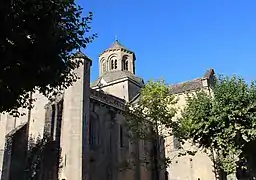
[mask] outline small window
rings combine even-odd
[[[55,122],[56,108],[55,104],[52,105],[51,122],[50,120],[51,123],[50,128],[51,129],[50,134],[51,138],[53,138],[55,126]]]
[[[117,69],[117,60],[115,60],[115,64],[114,68]]]
[[[63,117],[63,100],[61,100],[61,101],[57,103],[57,111],[58,109],[57,116],[59,122],[60,120],[60,123]]]
[[[125,63],[124,70],[128,70],[128,61],[126,59]]]
[[[56,117],[55,128],[55,133],[54,137],[55,135],[54,139],[59,141],[61,136],[61,128],[63,116],[63,100],[62,100],[58,102],[56,108],[57,111],[56,114],[57,119]]]
[[[128,70],[128,57],[127,56],[123,56],[122,61],[122,69],[124,70]]]
[[[124,147],[124,134],[122,125],[120,125],[120,147]]]
[[[114,60],[111,60],[111,70],[114,69]]]

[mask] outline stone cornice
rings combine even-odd
[[[94,100],[107,105],[113,107],[115,109],[121,110],[121,112],[124,108],[125,102],[125,100],[119,98],[109,94],[107,94],[101,91],[92,89],[90,87],[90,99]],[[46,109],[51,106],[51,105],[59,102],[63,99],[63,95],[61,94],[62,95],[58,95],[54,101],[50,101],[43,107]]]
[[[114,85],[115,84],[117,84],[121,82],[128,81],[132,82],[134,84],[139,87],[142,87],[139,83],[128,77],[123,77],[125,78],[121,78],[114,81],[110,82],[105,85],[103,85],[99,88],[102,88]],[[95,86],[91,86],[92,89],[99,89],[97,85],[93,85]]]
[[[109,94],[107,94],[101,91],[96,91],[98,90],[91,89],[90,92],[90,98],[97,101],[107,105],[115,108],[119,110],[123,110],[124,108],[125,102],[126,101],[116,97]]]
[[[101,54],[98,55],[100,56],[105,53],[108,52],[115,52],[121,50],[123,52],[131,54],[135,54],[131,51],[123,48],[112,48],[104,50]]]

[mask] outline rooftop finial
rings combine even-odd
[[[115,37],[115,41],[118,41],[118,38],[116,34]]]

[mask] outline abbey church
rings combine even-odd
[[[61,149],[61,168],[59,168],[57,157],[55,163],[49,164],[45,159],[40,165],[41,172],[40,179],[45,180],[154,180],[212,180],[216,179],[214,172],[214,165],[211,158],[204,152],[199,151],[195,156],[190,156],[178,157],[180,143],[173,137],[164,138],[165,153],[164,154],[172,160],[171,165],[156,173],[151,169],[142,164],[139,160],[144,153],[144,142],[132,143],[126,135],[126,131],[124,125],[125,119],[123,114],[125,102],[132,102],[136,103],[139,97],[139,93],[144,84],[143,79],[135,75],[136,67],[136,57],[134,52],[121,45],[117,40],[111,46],[102,52],[99,56],[99,77],[94,81],[90,83],[90,69],[93,62],[86,56],[80,52],[75,53],[73,57],[80,59],[85,63],[74,71],[80,78],[53,101],[49,102],[47,98],[40,94],[35,93],[31,96],[36,99],[33,110],[22,110],[27,114],[21,117],[15,118],[8,114],[0,114],[0,174],[1,180],[14,180],[18,177],[22,177],[25,170],[26,157],[28,144],[28,139],[42,138],[46,134],[50,135],[53,144]],[[192,80],[174,85],[170,85],[170,92],[179,98],[177,106],[180,110],[184,107],[186,103],[185,97],[187,93],[192,93],[196,90],[203,89],[210,92],[211,88],[210,84],[214,71],[211,69],[205,72],[202,76]],[[132,167],[124,168],[121,164],[126,161],[134,162]],[[185,144],[189,148],[194,148],[189,144]]]

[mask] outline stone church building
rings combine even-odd
[[[172,164],[164,170],[158,173],[157,179],[154,172],[145,166],[138,160],[143,152],[143,142],[133,143],[127,138],[124,125],[125,119],[122,114],[125,103],[138,100],[140,89],[144,84],[143,79],[135,75],[135,63],[136,57],[134,52],[124,47],[116,40],[110,47],[102,52],[99,56],[99,77],[91,83],[90,80],[90,68],[92,64],[91,60],[80,52],[75,53],[73,57],[83,60],[84,64],[75,71],[80,79],[67,89],[53,101],[49,102],[47,98],[37,93],[31,96],[36,99],[33,110],[22,110],[27,114],[19,118],[15,118],[8,114],[0,114],[0,177],[4,180],[14,180],[17,175],[21,177],[24,170],[25,154],[26,154],[28,138],[33,138],[42,137],[47,133],[55,145],[61,148],[61,168],[53,170],[43,163],[42,167],[43,171],[41,179],[80,180],[165,180],[208,180],[215,179],[213,164],[210,158],[204,152],[199,152],[194,156],[177,157],[179,142],[173,137],[164,139],[165,149],[165,156],[172,158]],[[203,76],[193,80],[170,86],[170,92],[179,98],[177,105],[181,110],[185,104],[185,94],[200,89],[205,89],[210,91],[210,81],[213,74],[213,70],[208,70]],[[131,159],[133,166],[124,168],[121,163]]]

